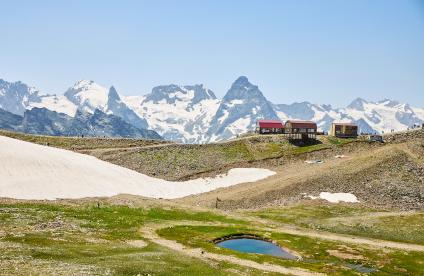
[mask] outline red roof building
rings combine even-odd
[[[257,126],[265,128],[284,128],[284,126],[282,122],[278,120],[258,120],[257,122]]]
[[[284,126],[282,122],[278,120],[258,120],[256,126],[256,131],[261,134],[274,133],[284,133]]]

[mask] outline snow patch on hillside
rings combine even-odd
[[[323,199],[329,202],[334,203],[345,202],[354,203],[359,202],[357,198],[354,194],[348,193],[335,193],[325,192],[321,192],[318,197],[310,196],[309,197],[309,198],[314,199],[319,199],[317,198]]]
[[[34,144],[6,137],[0,136],[0,197],[6,197],[20,199],[38,199],[77,198],[107,196],[112,196],[123,193],[156,198],[178,198],[194,194],[207,192],[215,189],[247,182],[253,182],[276,174],[271,170],[255,168],[242,168],[232,169],[226,174],[211,178],[202,178],[181,182],[173,182],[151,177],[98,159],[94,157],[61,149]]]

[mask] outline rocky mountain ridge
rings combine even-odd
[[[94,110],[94,113],[85,112],[78,109],[74,117],[44,108],[33,107],[35,108],[26,110],[22,116],[0,109],[0,128],[3,129],[22,132],[32,134],[60,136],[82,136],[80,135],[95,137],[117,137],[138,138],[161,139],[161,136],[154,131],[150,130],[137,128],[133,125],[126,122],[120,117],[102,112],[98,109]]]
[[[263,118],[284,120],[291,119],[312,120],[317,122],[319,129],[327,131],[333,121],[354,122],[358,124],[361,132],[388,132],[392,129],[403,130],[415,124],[422,124],[424,120],[424,108],[417,108],[388,99],[376,102],[370,102],[360,98],[354,100],[351,104],[344,108],[334,108],[330,105],[323,105],[306,102],[287,104],[274,104],[268,101],[258,86],[250,83],[247,77],[241,76],[235,81],[222,99],[218,99],[212,91],[201,84],[180,86],[173,84],[154,87],[149,94],[142,96],[121,96],[113,86],[108,89],[92,81],[84,80],[77,82],[62,95],[47,95],[21,82],[12,83],[0,80],[0,108],[13,114],[24,116],[27,110],[43,108],[73,118],[78,114],[99,114],[97,110],[103,114],[116,116],[126,123],[140,129],[152,129],[168,140],[186,143],[201,143],[225,140],[254,129],[256,121]],[[3,114],[3,121],[12,120],[4,125],[13,124],[13,116]]]

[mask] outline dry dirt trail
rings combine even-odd
[[[181,221],[162,224],[150,224],[143,227],[141,231],[144,237],[152,242],[195,258],[201,259],[209,262],[214,261],[223,261],[264,271],[274,272],[292,275],[324,275],[309,270],[297,268],[291,268],[265,263],[261,264],[253,261],[242,259],[232,256],[218,254],[204,251],[200,248],[193,248],[187,247],[175,241],[166,239],[159,236],[156,231],[163,228],[176,226],[180,225],[195,226],[211,225],[218,226],[224,226],[227,224],[214,224],[192,221]],[[318,239],[333,241],[366,246],[372,248],[391,249],[407,251],[415,251],[424,252],[424,246],[422,245],[396,242],[367,238],[358,237],[349,235],[339,234],[290,226],[279,225],[271,227],[266,227],[270,225],[275,225],[275,222],[257,218],[255,217],[231,215],[229,216],[239,219],[244,219],[264,225],[263,227],[259,226],[251,228],[261,230],[278,232]]]
[[[356,236],[337,234],[329,232],[319,231],[309,229],[285,226],[281,226],[269,229],[279,232],[296,235],[327,240],[332,241],[336,241],[369,246],[373,248],[387,248],[408,251],[415,251],[424,252],[424,246],[422,245],[396,242],[366,238]]]
[[[341,234],[324,231],[305,228],[293,225],[289,225],[266,219],[238,213],[234,213],[222,212],[222,214],[234,219],[245,220],[258,225],[258,228],[268,231],[272,231],[320,239],[332,241],[337,241],[361,245],[367,245],[376,248],[388,248],[409,251],[415,251],[424,252],[424,245],[409,243],[396,242],[385,240],[361,237],[345,234]],[[415,212],[406,211],[404,212],[390,212],[384,213],[388,216],[401,214],[404,215],[412,215],[417,213]],[[383,216],[383,211],[375,214],[376,217]],[[374,217],[373,213],[368,215],[363,215],[363,217]]]
[[[156,231],[162,228],[180,225],[190,225],[195,226],[202,225],[206,225],[206,223],[199,223],[188,221],[184,222],[181,222],[169,224],[153,224],[145,226],[141,230],[143,237],[149,240],[149,241],[186,255],[209,262],[214,261],[223,261],[242,266],[269,272],[281,273],[287,275],[311,276],[314,275],[326,275],[321,273],[311,271],[299,268],[291,268],[265,263],[258,263],[253,261],[242,259],[232,256],[213,253],[203,251],[201,248],[190,248],[174,241],[165,239],[156,234]]]

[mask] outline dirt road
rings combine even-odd
[[[204,251],[200,248],[193,248],[187,247],[175,241],[166,239],[159,236],[156,231],[160,229],[181,225],[192,226],[202,226],[206,225],[221,226],[226,226],[226,224],[221,224],[217,223],[211,224],[202,222],[190,221],[180,221],[178,222],[171,222],[164,224],[151,224],[144,226],[141,230],[143,237],[157,244],[187,255],[196,258],[209,262],[218,261],[226,261],[238,265],[252,268],[264,271],[274,272],[292,275],[323,275],[323,274],[299,268],[291,268],[265,263],[261,264],[253,261],[239,258],[232,256],[213,253]],[[367,246],[374,249],[383,248],[407,251],[415,251],[424,252],[424,246],[422,245],[387,241],[326,232],[289,226],[284,226],[280,225],[275,227],[269,228],[266,226],[275,224],[275,222],[255,217],[239,216],[233,216],[239,219],[246,219],[255,223],[259,226],[253,227],[254,229],[284,233],[318,239],[341,242],[351,244]]]

